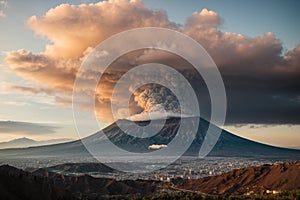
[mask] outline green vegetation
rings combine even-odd
[[[135,200],[228,200],[226,199],[233,200],[284,200],[300,200],[300,190],[294,190],[292,191],[282,191],[281,193],[277,194],[262,194],[244,195],[214,196],[205,196],[200,194],[194,193],[184,193],[182,192],[170,194],[164,193],[148,197],[146,197],[138,199],[132,199]]]

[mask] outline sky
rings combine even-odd
[[[0,0],[0,80],[1,84],[0,91],[1,96],[0,107],[0,141],[6,141],[23,136],[38,140],[58,138],[78,138],[74,124],[71,106],[71,95],[76,72],[85,54],[103,40],[116,33],[133,28],[149,26],[167,27],[184,33],[196,40],[206,49],[218,66],[224,81],[227,94],[228,108],[225,129],[243,137],[278,146],[300,148],[300,39],[299,12],[300,2],[296,0],[292,1],[267,0],[263,1],[227,0],[223,2],[216,0],[199,0],[195,1],[163,0],[127,1],[118,0],[100,3],[96,1],[34,1]],[[100,125],[104,127],[110,123],[109,110],[99,114]],[[103,93],[99,95],[104,107],[110,98]],[[137,98],[137,106],[143,106],[142,100]],[[110,82],[105,85],[111,90]]]

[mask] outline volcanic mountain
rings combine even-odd
[[[150,137],[136,137],[125,133],[119,126],[126,127],[125,131],[138,132],[140,131],[133,125],[132,121],[126,120],[120,120],[103,129],[102,132],[98,132],[83,139],[85,144],[91,148],[101,147],[103,155],[111,156],[115,154],[115,153],[111,147],[112,143],[122,149],[132,152],[150,152],[155,150],[148,147],[152,145],[168,145],[175,136],[181,125],[185,120],[189,122],[191,130],[196,128],[196,134],[190,146],[184,153],[185,156],[198,156],[199,151],[206,135],[210,123],[203,119],[195,118],[179,118],[173,117],[165,120],[167,121],[157,120],[151,121],[154,127],[162,127],[158,133]],[[266,158],[280,158],[293,159],[295,160],[300,158],[300,150],[281,148],[267,145],[239,137],[225,130],[221,130],[221,134],[212,150],[207,156],[226,157],[243,157]],[[90,156],[89,152],[86,149],[81,140],[77,140],[77,141],[45,146],[16,149],[6,149],[0,150],[0,157],[4,158],[29,157],[51,156],[56,157],[68,157],[72,156],[83,157]],[[148,125],[150,121],[135,121],[134,123],[142,127]],[[191,132],[185,131],[182,137],[183,140],[190,137]],[[216,129],[221,129],[212,124],[210,125]],[[142,136],[145,133],[138,133]],[[111,143],[107,142],[109,139]]]

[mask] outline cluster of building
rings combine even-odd
[[[159,170],[154,171],[146,173],[132,173],[116,172],[112,173],[100,172],[90,172],[88,171],[84,174],[88,174],[95,177],[101,177],[114,178],[120,180],[129,179],[134,180],[139,179],[152,180],[156,180],[169,182],[173,179],[179,178],[188,179],[197,179],[202,177],[218,175],[231,170],[236,169],[243,168],[251,166],[259,166],[265,164],[272,164],[281,161],[277,160],[260,160],[241,158],[236,158],[224,157],[220,158],[214,157],[207,157],[203,159],[185,158],[179,159],[175,162]],[[26,159],[26,161],[18,159],[14,160],[12,159],[8,162],[7,160],[2,162],[4,164],[9,164],[16,167],[24,169],[29,168],[36,168],[47,167],[68,162],[72,162],[72,160],[68,160],[62,159],[57,160],[49,158],[45,158],[41,159]],[[161,165],[161,163],[148,163],[145,162],[140,164],[147,167],[150,166]],[[73,162],[95,162],[95,160],[81,160],[77,158]],[[70,175],[69,171],[67,175]],[[77,173],[72,175],[78,175]]]
[[[159,170],[151,172],[145,173],[123,173],[115,174],[117,173],[105,174],[92,174],[93,176],[100,177],[106,177],[115,178],[119,180],[130,179],[137,180],[135,179],[156,180],[170,182],[174,179],[178,178],[189,179],[196,179],[204,177],[211,176],[219,175],[225,172],[232,171],[230,170],[254,166],[258,166],[266,164],[272,164],[280,161],[275,160],[256,160],[240,158],[220,158],[210,157],[212,158],[198,159],[180,159],[173,163]],[[153,165],[153,163],[150,164]]]

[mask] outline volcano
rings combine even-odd
[[[138,131],[131,121],[127,120],[120,120],[117,122],[113,123],[102,130],[102,132],[98,132],[83,139],[85,144],[91,147],[97,147],[101,146],[104,151],[100,153],[104,155],[110,156],[114,155],[113,149],[108,145],[107,140],[122,149],[132,152],[141,152],[146,153],[156,150],[148,147],[152,145],[163,145],[167,146],[175,136],[183,120],[189,121],[191,125],[196,127],[197,132],[191,144],[183,154],[183,156],[198,156],[202,144],[207,133],[210,123],[203,119],[193,117],[189,118],[182,118],[172,117],[165,120],[161,120],[157,119],[150,122],[155,126],[160,126],[162,127],[158,133],[150,137],[137,137],[124,133],[127,131]],[[212,150],[208,155],[214,157],[242,157],[267,158],[300,159],[300,150],[290,149],[272,146],[249,140],[235,135],[225,130],[221,130],[221,134]],[[0,158],[12,158],[41,157],[70,157],[68,156],[84,157],[91,156],[80,139],[75,141],[44,146],[24,148],[6,149],[0,150]],[[150,121],[134,121],[134,123],[142,127],[148,125]],[[117,125],[121,125],[127,129],[125,132]],[[190,132],[186,132],[183,138],[189,137]],[[220,128],[218,127],[211,124],[215,128]]]

